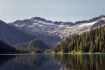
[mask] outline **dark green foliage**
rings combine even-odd
[[[0,54],[13,54],[19,52],[14,48],[12,47],[2,41],[0,41]]]
[[[74,52],[74,51],[77,52],[94,52],[92,53],[97,52],[99,52],[104,53],[105,51],[105,26],[101,27],[100,27],[96,29],[91,29],[90,31],[83,33],[79,35],[74,34],[76,35],[72,35],[64,40],[64,41],[60,43],[62,44],[58,44],[56,48],[52,49],[56,52],[61,52],[62,50],[63,53]]]
[[[21,51],[29,53],[30,52],[40,53],[46,51],[44,50],[49,48],[47,45],[40,41],[35,39],[36,40],[32,40],[28,42],[22,44],[18,44],[14,46],[16,49]]]

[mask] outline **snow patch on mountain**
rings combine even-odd
[[[80,34],[84,32],[88,31],[92,28],[93,24],[94,26],[97,22],[99,26],[100,23],[98,23],[99,21],[104,20],[105,20],[105,16],[98,16],[100,17],[96,17],[89,20],[80,21],[74,22],[76,23],[69,22],[53,21],[48,20],[38,17],[36,17],[29,19],[17,21],[14,22],[10,24],[13,25],[24,31],[28,33],[36,36],[40,38],[39,39],[43,40],[44,41],[52,43],[52,44],[50,45],[55,44],[55,40],[57,42],[61,41],[61,39],[63,39],[70,36],[70,35],[75,34]]]

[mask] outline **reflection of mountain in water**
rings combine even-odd
[[[4,64],[10,60],[12,60],[15,56],[4,55],[0,55],[0,66]]]
[[[105,55],[54,55],[56,56],[50,55],[17,55],[19,56],[14,57],[16,56],[0,56],[0,70],[105,70]]]
[[[1,66],[0,64],[0,70],[59,70],[61,66],[61,65],[58,64],[57,61],[50,57],[45,55],[18,55],[20,56],[15,56],[17,57],[7,62],[3,65]]]
[[[105,60],[105,55],[100,55],[96,54],[98,55],[58,55],[54,57],[57,59],[62,65],[63,63],[63,70],[105,70],[105,62],[104,64]]]

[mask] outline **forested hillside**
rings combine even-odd
[[[45,49],[46,49],[50,48],[45,44],[42,42],[38,40],[32,40],[26,43],[20,44],[18,44],[14,46],[17,50],[25,52],[32,52],[37,53],[41,53],[45,51]]]
[[[14,48],[10,46],[2,41],[0,41],[0,54],[11,54],[18,53],[18,51]]]
[[[105,26],[101,27],[99,27],[95,29],[91,29],[91,30],[79,35],[74,34],[76,35],[71,35],[71,36],[65,39],[66,40],[57,45],[58,46],[53,49],[56,53],[59,52],[65,53],[74,52],[72,53],[77,52],[87,52],[88,53],[89,52],[94,53],[95,52],[99,52],[104,53],[105,51]]]

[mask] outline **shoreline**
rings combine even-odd
[[[0,54],[1,55],[52,55],[56,54],[61,55],[65,54],[76,55],[83,55],[81,54],[86,55],[86,54],[89,55],[93,55],[91,54],[96,55],[98,55],[105,54],[105,53],[43,53],[39,54],[39,53],[32,54],[28,53],[30,54],[24,53],[22,54]]]

